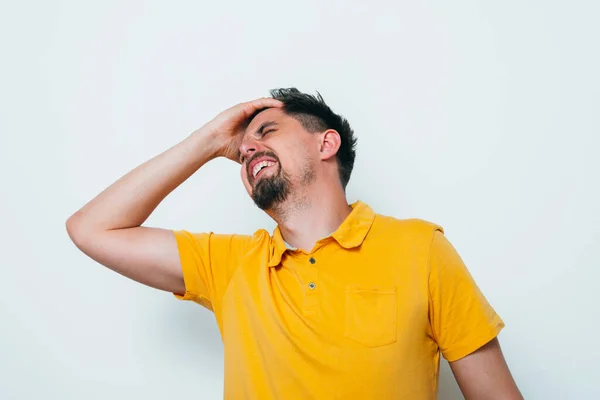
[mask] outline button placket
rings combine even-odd
[[[304,313],[312,315],[316,314],[318,311],[318,294],[319,290],[318,283],[318,270],[316,266],[317,261],[315,257],[311,256],[308,260],[307,273],[307,282],[305,288]]]

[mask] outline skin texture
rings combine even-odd
[[[451,368],[463,395],[468,400],[514,400],[523,399],[521,394],[515,383],[504,358],[498,339],[494,339],[476,351],[461,359],[449,364]]]
[[[206,163],[217,157],[225,157],[240,164],[240,175],[244,186],[257,205],[277,222],[286,241],[295,247],[310,250],[320,238],[328,235],[338,227],[351,211],[341,184],[335,155],[340,145],[340,135],[334,130],[308,132],[299,121],[281,111],[282,104],[276,100],[264,98],[236,105],[224,111],[202,127],[171,148],[140,165],[116,181],[67,219],[66,229],[74,244],[89,257],[120,274],[143,284],[169,292],[183,294],[185,289],[176,241],[170,230],[141,226],[164,198]],[[466,399],[522,399],[509,371],[496,338],[475,352],[450,365]],[[265,170],[254,180],[250,170],[253,161],[259,161],[262,156],[276,163]],[[250,121],[250,117],[264,109]]]

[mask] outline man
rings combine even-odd
[[[440,226],[420,220],[401,220],[377,214],[361,200],[349,205],[344,192],[354,165],[356,140],[347,121],[333,112],[322,99],[291,89],[272,90],[272,97],[240,104],[228,109],[181,142],[126,174],[69,218],[66,229],[74,243],[91,258],[121,274],[146,285],[173,293],[179,299],[195,301],[213,311],[224,341],[225,363],[225,399],[431,399],[436,398],[440,353],[450,362],[451,368],[466,399],[518,399],[522,398],[508,369],[496,337],[504,324],[483,296]],[[141,226],[163,199],[202,166],[218,156],[240,162],[242,182],[255,203],[278,223],[272,235],[261,229],[251,236],[175,231]]]

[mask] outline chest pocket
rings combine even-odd
[[[345,337],[365,346],[372,347],[376,347],[394,343],[397,339],[397,292],[396,287],[364,287],[359,285],[346,287],[345,296],[345,326],[344,335]]]

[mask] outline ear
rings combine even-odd
[[[321,160],[326,160],[336,156],[338,150],[341,144],[341,141],[339,133],[336,130],[330,129],[321,133],[320,148]]]

